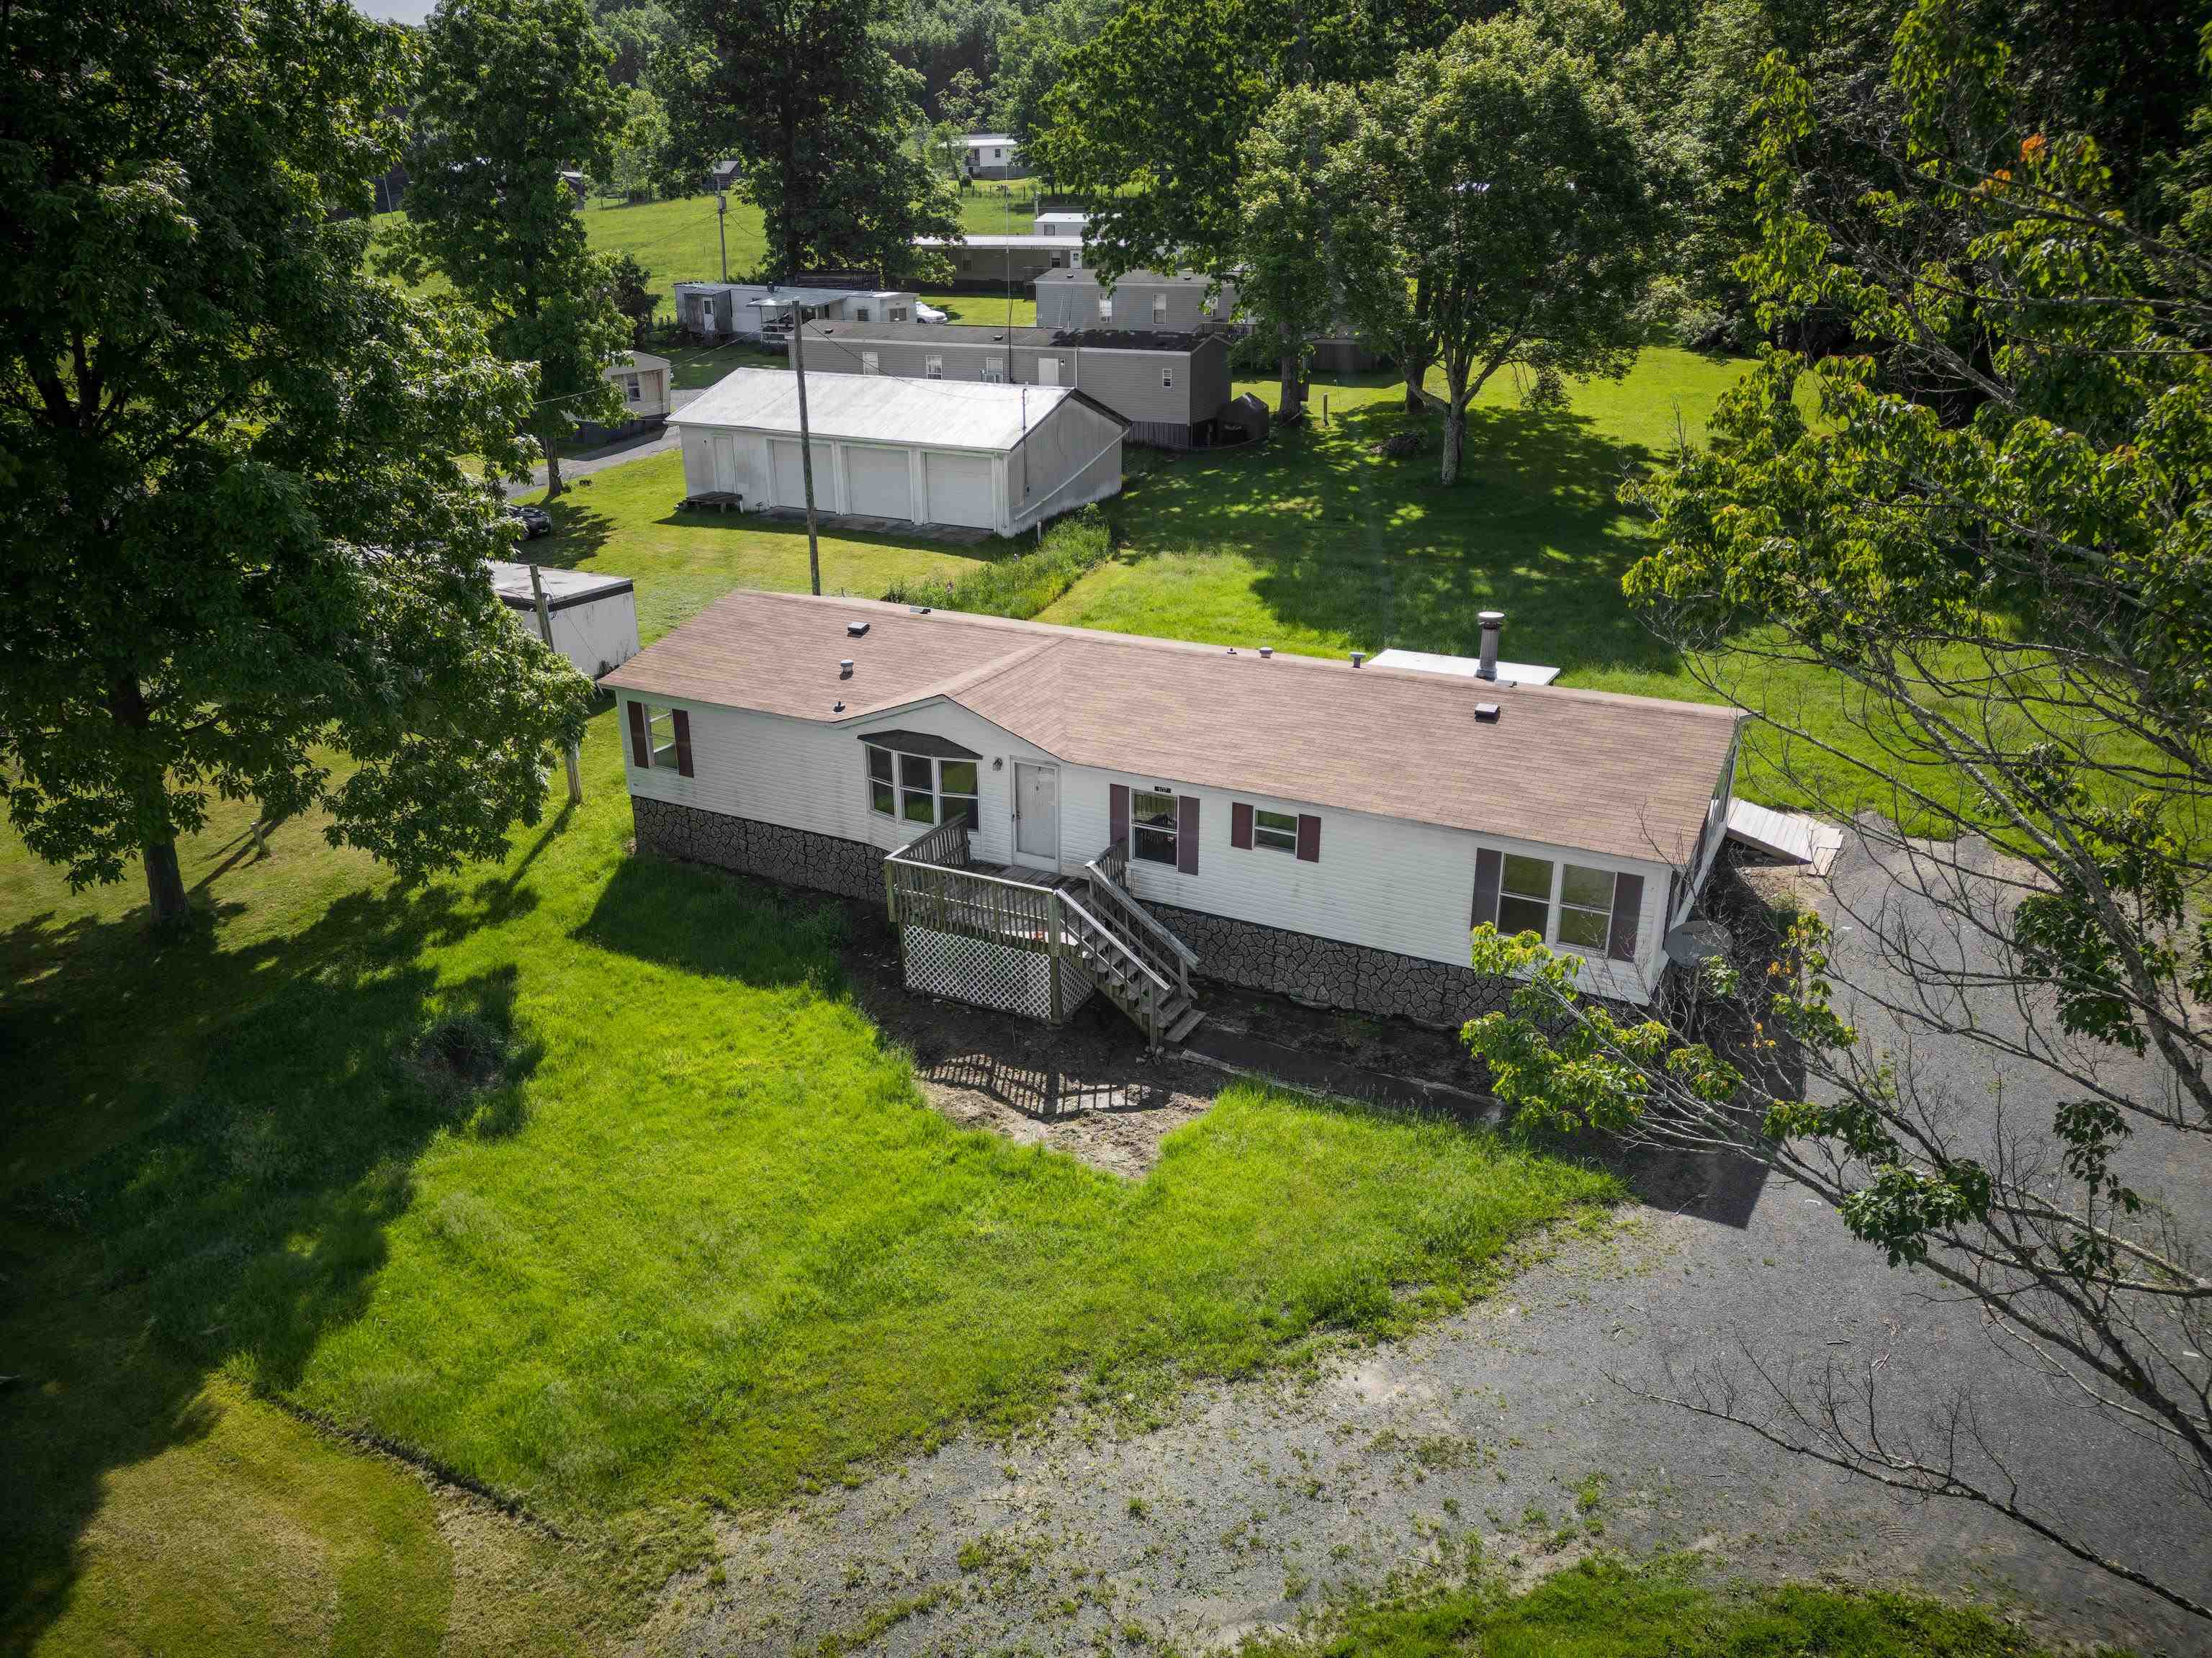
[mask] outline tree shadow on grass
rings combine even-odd
[[[571,489],[552,501],[541,503],[553,522],[552,535],[522,544],[514,556],[519,562],[537,562],[548,568],[574,568],[593,557],[612,537],[617,528],[614,519]]]
[[[699,975],[728,978],[763,988],[810,985],[822,993],[836,995],[845,990],[838,958],[849,925],[843,908],[836,900],[645,853],[627,859],[605,885],[590,914],[570,935],[580,942]]]
[[[66,1121],[86,1091],[134,1094],[143,1130],[78,1163],[33,1154],[21,1166],[60,1168],[14,1187],[0,1278],[0,1342],[21,1379],[0,1400],[0,1465],[9,1467],[10,1502],[0,1508],[0,1631],[26,1647],[69,1606],[86,1527],[101,1509],[108,1476],[204,1434],[211,1418],[197,1401],[218,1369],[268,1392],[293,1388],[325,1335],[362,1315],[386,1254],[386,1230],[412,1200],[412,1165],[439,1130],[488,1136],[512,1132],[537,1048],[516,1025],[514,969],[441,984],[420,953],[526,902],[483,892],[475,904],[443,887],[422,894],[353,893],[297,935],[225,950],[210,929],[149,952],[136,920],[15,927],[0,944],[10,971],[10,1034],[28,1035],[28,1081],[10,1108],[10,1136],[67,1141]],[[64,983],[95,1023],[15,1021],[16,991]],[[492,1061],[456,1072],[453,1053],[482,1049]],[[99,1028],[133,1031],[129,1042],[96,1041]]]
[[[1442,416],[1410,417],[1389,400],[1335,412],[1330,424],[1279,432],[1258,448],[1199,455],[1148,480],[1130,515],[1138,563],[1152,554],[1232,552],[1256,566],[1254,596],[1285,623],[1372,650],[1395,646],[1466,655],[1480,649],[1479,611],[1501,608],[1510,616],[1507,655],[1572,671],[1612,665],[1671,672],[1677,655],[1639,623],[1620,591],[1622,574],[1650,546],[1616,495],[1620,483],[1656,459],[1643,446],[1605,437],[1588,418],[1565,412],[1508,409],[1471,410],[1461,482],[1447,489],[1437,481]],[[1422,452],[1396,459],[1372,452],[1384,437],[1411,427],[1430,440]]]

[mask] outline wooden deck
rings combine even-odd
[[[1198,958],[1141,908],[1109,875],[1115,848],[1093,861],[1080,881],[1058,872],[972,863],[965,825],[939,825],[889,856],[884,864],[888,919],[901,932],[910,987],[1058,1022],[1093,990],[1102,992],[1138,1025],[1155,1048],[1182,1039],[1200,1021],[1188,975]],[[905,929],[920,930],[910,947]]]

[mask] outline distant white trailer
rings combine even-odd
[[[554,647],[581,673],[595,680],[637,653],[640,647],[634,585],[629,579],[541,566],[539,573],[544,587]],[[538,629],[529,565],[491,560],[488,565],[495,591],[520,624],[534,635]]]

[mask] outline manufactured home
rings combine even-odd
[[[1016,533],[1120,490],[1125,421],[1073,387],[966,383],[818,372],[811,361],[805,377],[815,504],[819,512]],[[802,510],[805,501],[796,374],[740,367],[676,413],[670,422],[681,430],[687,498],[734,498],[747,510]]]
[[[1130,440],[1169,449],[1203,446],[1217,440],[1219,414],[1231,395],[1227,344],[1220,336],[1150,334],[945,325],[810,323],[805,349],[809,370],[977,382],[1075,386],[1128,422]]]
[[[1084,256],[1082,241],[1045,234],[978,234],[951,239],[925,236],[915,238],[914,246],[926,253],[942,253],[951,264],[950,286],[957,289],[1004,291],[1009,288],[1024,290],[1045,272],[1082,265]]]
[[[1012,136],[1001,133],[970,134],[964,138],[963,167],[969,177],[998,179],[1024,175],[1018,145]]]
[[[629,579],[566,568],[539,567],[554,648],[585,677],[597,679],[638,653],[639,641],[634,585]],[[529,564],[489,560],[488,567],[494,591],[520,626],[534,635],[540,634],[536,600]]]
[[[1110,635],[859,600],[744,592],[731,593],[609,677],[621,700],[639,848],[888,904],[912,987],[1053,1019],[1102,993],[1161,1044],[1189,1028],[1209,978],[1333,1007],[1450,1026],[1502,1005],[1512,987],[1468,967],[1469,927],[1533,932],[1578,960],[1589,991],[1631,1007],[1650,1003],[1668,967],[1667,935],[1688,917],[1723,837],[1736,754],[1736,716],[1713,707],[1194,644]]]
[[[1127,272],[1111,288],[1102,286],[1094,270],[1079,266],[1042,272],[1036,279],[1036,319],[1037,326],[1076,329],[1101,328],[1134,331],[1190,332],[1204,327],[1229,325],[1235,315],[1236,289],[1233,281],[1215,282],[1203,275],[1188,272],[1168,275],[1141,270]]]
[[[808,319],[824,316],[859,320],[914,320],[923,309],[915,291],[684,281],[674,284],[678,325],[687,334],[703,338],[781,339],[787,336],[791,310],[795,304]]]
[[[669,412],[672,367],[667,359],[639,350],[619,355],[602,372],[602,378],[617,387],[623,399],[623,414],[610,422],[579,422],[579,436],[585,441],[611,441],[660,428]]]
[[[1073,211],[1049,211],[1036,214],[1033,219],[1034,231],[1039,234],[1062,240],[1072,239],[1080,241],[1090,222],[1090,216],[1086,213]]]

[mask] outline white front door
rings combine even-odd
[[[1036,362],[1037,383],[1042,386],[1059,386],[1059,361],[1057,357],[1040,356]]]
[[[1014,847],[1016,862],[1057,868],[1060,854],[1057,800],[1057,768],[1018,762],[1014,768],[1015,834]]]

